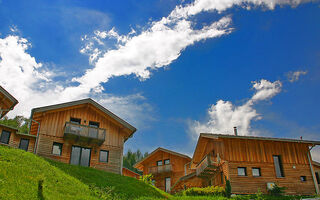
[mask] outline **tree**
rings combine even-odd
[[[124,154],[123,161],[123,166],[131,170],[140,174],[141,174],[141,172],[137,170],[137,169],[133,167],[136,163],[140,161],[147,156],[148,156],[148,154],[146,151],[143,155],[142,153],[139,149],[135,152],[133,152],[129,149],[125,155]]]
[[[17,128],[20,133],[25,133],[26,135],[29,131],[29,124],[30,120],[29,119],[22,116],[15,116],[14,118],[10,119],[8,117],[4,117],[4,118],[0,120],[0,124],[6,125],[15,128]]]

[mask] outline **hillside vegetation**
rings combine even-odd
[[[133,199],[143,197],[160,198],[164,196],[155,188],[133,178],[110,173],[91,168],[71,165],[45,159],[28,152],[3,146],[0,146],[0,199],[90,199]]]

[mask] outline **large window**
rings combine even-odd
[[[28,149],[29,143],[29,139],[27,139],[21,138],[19,146],[20,149],[27,151]]]
[[[5,144],[9,144],[10,136],[11,133],[7,131],[3,130],[1,135],[0,142]]]
[[[165,161],[164,159],[164,164],[167,165],[171,164],[170,163],[170,159],[166,159]]]
[[[100,162],[104,162],[107,163],[108,162],[109,152],[109,151],[104,150],[100,150],[100,155],[99,160]]]
[[[53,143],[52,154],[54,155],[61,156],[62,150],[62,148],[63,144],[55,142]]]
[[[238,176],[247,176],[247,174],[246,167],[238,167]]]
[[[261,173],[260,168],[252,168],[252,176],[256,177],[260,177],[261,175]]]
[[[275,169],[276,175],[276,177],[284,177],[283,169],[281,159],[282,158],[278,155],[274,155],[273,157]]]
[[[162,160],[160,160],[156,162],[157,166],[162,166],[163,164]]]
[[[81,124],[81,119],[77,118],[75,118],[71,117],[70,120],[71,123],[80,124]]]
[[[71,155],[70,163],[74,165],[89,166],[90,166],[91,153],[91,149],[89,148],[74,146],[72,146]]]

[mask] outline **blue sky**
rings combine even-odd
[[[106,2],[102,1],[13,1],[1,0],[0,5],[0,84],[17,97],[20,103],[12,114],[22,114],[28,116],[32,107],[40,106],[91,97],[139,129],[132,138],[126,142],[126,149],[139,149],[149,152],[159,146],[185,153],[192,154],[198,134],[202,132],[210,132],[231,134],[234,126],[238,126],[240,135],[252,135],[297,138],[301,136],[305,139],[320,140],[320,108],[318,104],[320,83],[320,2],[303,3],[288,1],[256,1],[255,5],[249,0],[243,0],[240,5],[231,0],[213,1],[208,0],[188,1],[160,0],[139,0]]]

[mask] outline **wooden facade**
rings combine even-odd
[[[175,152],[163,148],[159,148],[154,151],[147,157],[141,161],[137,163],[134,167],[142,171],[143,171],[143,175],[152,174],[153,176],[154,185],[158,188],[165,191],[170,192],[172,187],[179,179],[181,177],[185,175],[187,165],[190,164],[191,158],[185,155]]]
[[[311,159],[309,147],[320,144],[320,142],[284,139],[255,137],[235,136],[212,134],[201,134],[192,160],[191,168],[196,170],[195,176],[204,180],[198,182],[198,187],[213,185],[225,186],[225,179],[230,180],[233,193],[242,194],[250,194],[255,193],[259,190],[265,193],[267,192],[267,185],[271,183],[275,183],[286,188],[286,194],[304,194],[308,195],[317,193],[312,174],[308,157],[309,155]],[[186,178],[182,177],[181,183],[177,184],[177,190],[183,184],[187,185],[195,179],[194,177]],[[274,159],[279,159],[279,166],[275,160]]]
[[[320,188],[320,163],[318,162],[313,161],[313,166],[315,173],[315,177],[318,185]]]
[[[6,115],[9,111],[13,109],[18,102],[13,96],[2,87],[0,85],[0,119]]]
[[[134,178],[139,179],[141,175],[131,170],[124,167],[122,169],[122,175],[125,176],[131,177]]]

